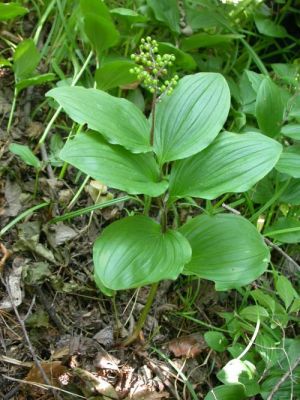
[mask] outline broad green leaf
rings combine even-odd
[[[133,62],[125,60],[118,60],[116,61],[112,61],[97,69],[95,75],[95,80],[97,84],[97,88],[105,91],[119,86],[131,83],[137,80],[136,75],[130,73],[130,69],[136,65]]]
[[[228,345],[228,341],[224,335],[223,333],[215,331],[209,331],[204,334],[204,336],[205,340],[209,347],[214,350],[218,352],[224,352],[226,349]]]
[[[269,19],[262,16],[256,16],[255,19],[255,23],[258,30],[261,34],[271,37],[279,38],[283,38],[287,36],[288,35],[286,29],[282,26],[277,24],[273,21]]]
[[[108,144],[97,132],[88,133],[76,135],[74,139],[67,142],[60,154],[60,158],[74,166],[88,175],[110,187],[125,191],[131,194],[138,194],[142,193],[153,197],[161,195],[167,188],[168,185],[166,181],[160,181],[160,175],[158,167],[151,153],[143,154],[133,154],[120,146]]]
[[[281,355],[282,351],[282,344],[264,330],[260,330],[260,331],[255,340],[255,349],[261,356],[265,363],[267,368],[269,368],[277,362]]]
[[[294,205],[300,205],[300,179],[291,179],[291,180],[287,188],[280,198],[280,201],[283,202]]]
[[[20,5],[21,4],[10,2],[12,3],[1,3],[0,6],[0,21],[2,21],[12,19],[18,16],[21,16],[27,13],[28,13],[28,9]]]
[[[269,295],[265,293],[261,290],[259,289],[255,289],[257,290],[252,290],[250,293],[251,295],[255,300],[258,304],[266,308],[270,308],[269,309],[273,315],[274,311],[275,313],[275,300]]]
[[[179,27],[180,17],[178,5],[177,0],[147,0],[148,5],[152,8],[153,11],[157,20],[162,22],[166,24],[173,32],[180,33],[180,25]]]
[[[255,93],[257,93],[261,84],[263,81],[265,77],[265,75],[261,74],[248,70],[246,70],[245,73],[249,80]]]
[[[294,145],[284,149],[283,153],[282,153],[278,162],[275,167],[279,172],[284,173],[294,178],[300,178],[300,145]]]
[[[80,9],[83,16],[84,17],[85,17],[90,14],[94,14],[96,16],[104,18],[110,21],[111,21],[111,19],[110,12],[108,8],[102,0],[80,0]]]
[[[239,383],[244,385],[247,396],[253,396],[259,393],[259,386],[257,382],[258,378],[259,378],[254,364],[253,364],[247,360],[243,361],[239,359],[233,359],[228,362],[217,375],[218,379],[225,384],[237,384]]]
[[[20,145],[15,143],[11,143],[9,147],[9,150],[13,153],[19,156],[22,160],[24,162],[28,165],[32,166],[37,170],[41,168],[41,164],[39,160],[33,153],[28,146],[24,145]]]
[[[264,235],[275,239],[282,243],[300,243],[300,223],[299,218],[287,217],[281,217],[272,225],[265,231]]]
[[[222,75],[215,73],[200,73],[186,76],[180,80],[172,95],[164,97],[157,105],[156,109],[154,143],[154,150],[158,157],[160,163],[184,158],[199,152],[210,144],[220,131],[226,120],[229,111],[230,103],[230,94],[228,86]]]
[[[240,384],[226,384],[228,385],[224,385],[218,386],[214,388],[208,393],[204,399],[205,400],[243,400],[247,398],[244,387],[244,385]]]
[[[12,65],[10,61],[1,56],[0,57],[0,68],[5,67],[12,67]]]
[[[181,50],[186,51],[202,48],[213,47],[217,45],[223,45],[237,39],[243,38],[245,36],[238,34],[215,34],[201,33],[193,35],[182,40]]]
[[[84,29],[87,36],[92,45],[96,51],[98,55],[102,53],[105,50],[113,46],[119,42],[120,35],[114,25],[109,19],[91,13],[85,15],[84,20]]]
[[[266,77],[263,81],[259,87],[255,108],[256,116],[259,127],[263,132],[269,136],[274,137],[280,133],[281,127],[283,121],[284,111],[284,102],[282,98],[282,94],[280,89],[270,78]]]
[[[287,310],[295,298],[299,298],[299,297],[297,293],[291,283],[285,276],[281,275],[280,274],[275,281],[275,286],[277,293],[284,303],[286,308]]]
[[[69,116],[76,122],[80,124],[87,124],[88,127],[101,133],[110,143],[119,144],[129,149],[134,152],[147,152],[151,150],[150,141],[150,127],[148,121],[140,110],[133,104],[127,100],[112,96],[103,91],[95,89],[88,89],[81,87],[61,87],[50,90],[46,95],[54,98],[64,109]]]
[[[300,124],[289,124],[287,125],[286,125],[281,128],[281,132],[282,134],[295,140],[299,140],[300,142]]]
[[[113,290],[123,290],[143,286],[166,279],[176,279],[183,269],[183,266],[190,260],[191,254],[191,249],[189,243],[179,232],[170,230],[163,233],[159,224],[148,217],[144,216],[135,216],[122,219],[109,225],[103,232],[94,244],[93,257],[95,268],[94,275],[99,278],[104,286]]]
[[[32,74],[38,65],[40,61],[40,55],[32,39],[25,39],[18,45],[15,51],[13,58],[14,63],[13,68],[15,75],[17,81],[27,78]]]
[[[120,7],[122,8],[115,8],[110,10],[110,13],[115,16],[131,24],[144,22],[148,20],[147,16],[139,14],[135,11],[131,9]]]
[[[254,305],[252,306],[248,306],[242,309],[243,310],[239,313],[240,317],[252,322],[257,322],[258,318],[261,322],[269,317],[269,313],[268,312],[264,307],[258,305]]]
[[[197,64],[193,57],[189,54],[176,47],[170,43],[164,42],[159,42],[158,45],[158,49],[160,54],[166,54],[164,53],[173,54],[176,58],[174,64],[179,67],[188,71],[193,70],[197,67]]]
[[[227,192],[243,192],[247,190],[266,175],[275,165],[279,158],[282,147],[278,142],[263,135],[258,133],[234,134],[236,133],[225,132],[220,135],[212,144],[200,153],[184,160],[177,161],[172,170],[170,178],[170,196],[174,198],[191,196],[209,199],[213,199]]]
[[[46,73],[48,74],[44,74],[35,76],[29,78],[23,79],[18,82],[17,81],[16,88],[18,92],[30,86],[34,86],[43,84],[47,82],[53,81],[56,77],[55,74],[51,73]]]
[[[191,220],[180,228],[180,232],[189,240],[192,248],[192,258],[189,264],[184,267],[184,273],[189,275],[193,274],[202,278],[214,281],[216,285],[216,290],[228,290],[232,288],[237,288],[250,283],[260,276],[266,270],[270,257],[270,253],[261,236],[256,229],[249,221],[242,217],[229,214],[219,214],[214,216],[202,215]]]
[[[277,76],[278,77],[284,81],[288,83],[293,85],[297,85],[298,76],[299,72],[299,66],[294,64],[276,63],[275,64],[271,64],[273,70]]]
[[[213,10],[202,8],[200,13],[198,9],[188,7],[188,4],[185,4],[186,19],[187,21],[188,26],[194,31],[205,28],[209,28],[222,27],[222,26],[219,21],[220,21],[220,16]]]

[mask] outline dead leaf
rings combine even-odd
[[[6,207],[4,210],[3,215],[5,216],[9,216],[13,217],[19,214],[20,210],[22,209],[22,205],[20,201],[20,197],[22,192],[20,187],[17,182],[12,182],[12,181],[8,179],[6,180],[5,191]]]
[[[21,279],[24,259],[20,257],[16,257],[13,262],[11,270],[7,279],[7,285],[10,291],[11,296],[7,295],[0,303],[0,310],[12,310],[13,308],[12,302],[17,307],[22,303],[23,297],[23,292],[21,288]]]
[[[168,345],[169,350],[177,357],[193,358],[200,354],[207,346],[207,345],[202,335],[196,333],[190,335],[182,336],[178,338],[171,340]]]
[[[97,342],[101,344],[105,347],[111,347],[114,343],[114,336],[113,327],[110,325],[107,326],[94,335],[93,339],[97,340]]]
[[[44,229],[46,233],[48,241],[53,248],[57,248],[56,247],[61,245],[68,241],[72,240],[73,239],[78,235],[76,231],[70,227],[62,223],[59,223],[55,225],[51,225],[46,229]]]
[[[60,379],[68,374],[68,369],[59,361],[55,361],[51,362],[41,362],[40,364],[48,378],[50,382],[53,387],[61,387],[64,383]],[[48,389],[45,389],[32,385],[21,384],[21,388],[25,395],[32,398],[37,399],[42,398],[42,397]],[[30,370],[24,380],[27,382],[34,382],[40,384],[45,384],[45,383],[40,370],[35,364]]]
[[[28,222],[18,225],[19,239],[14,246],[15,250],[30,250],[35,253],[39,255],[52,263],[56,263],[53,253],[39,242],[40,232],[41,225],[39,221],[35,221],[31,222]]]

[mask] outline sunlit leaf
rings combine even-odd
[[[202,215],[191,220],[181,227],[180,231],[189,241],[193,250],[191,262],[185,266],[184,273],[189,275],[193,274],[202,278],[214,281],[216,285],[216,290],[227,290],[245,285],[253,281],[261,275],[266,269],[269,261],[270,253],[261,236],[253,225],[247,220],[239,216],[228,214],[219,214],[214,216]]]
[[[237,134],[226,132],[220,135],[211,145],[201,152],[189,158],[182,160],[176,162],[172,170],[170,178],[170,195],[175,198],[187,196],[192,196],[209,199],[213,199],[227,192],[243,192],[248,190],[257,182],[261,179],[274,167],[280,156],[282,147],[278,142],[263,135],[258,133]]]
[[[230,104],[230,94],[228,86],[222,75],[215,73],[200,73],[186,76],[180,80],[172,95],[164,97],[157,105],[155,120],[154,149],[159,158],[160,163],[184,158],[199,152],[210,144],[220,131],[228,115]]]
[[[191,249],[187,240],[178,232],[170,230],[163,233],[160,225],[148,217],[144,216],[135,216],[125,218],[109,225],[103,232],[94,244],[93,257],[95,268],[94,272],[95,276],[99,278],[104,286],[112,290],[121,290],[138,287],[153,283],[165,279],[176,279],[183,269],[184,264],[188,262],[191,256]]]
[[[78,134],[74,139],[67,142],[60,153],[60,158],[69,163],[95,179],[111,187],[126,191],[131,194],[137,194],[141,193],[153,196],[157,196],[163,193],[169,184],[165,181],[160,181],[160,175],[158,167],[151,153],[143,154],[134,154],[128,151],[121,146],[108,144],[100,135],[95,132],[94,133]]]
[[[205,400],[243,400],[247,398],[244,387],[244,385],[240,384],[226,384],[228,385],[224,385],[218,386],[214,388],[208,393],[204,399]]]
[[[0,21],[3,21],[15,18],[15,17],[24,15],[24,14],[28,13],[28,9],[20,5],[21,4],[10,2],[12,3],[1,3],[0,6]]]
[[[64,109],[69,116],[76,122],[80,124],[87,124],[88,127],[101,133],[110,143],[122,145],[134,152],[147,152],[151,150],[150,141],[150,127],[148,121],[140,110],[133,104],[130,101],[112,96],[103,91],[95,89],[88,89],[81,87],[65,87],[54,88],[48,92],[47,96],[53,97]]]

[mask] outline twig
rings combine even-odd
[[[40,301],[45,309],[49,315],[50,318],[56,326],[58,328],[59,332],[63,334],[67,332],[67,328],[63,325],[61,321],[57,315],[53,306],[54,305],[49,304],[49,302],[42,290],[40,286],[34,284],[34,288]]]
[[[277,245],[275,244],[267,238],[264,238],[265,243],[277,251],[285,258],[299,271],[300,271],[300,267],[298,263],[292,258],[283,250]],[[229,211],[234,214],[238,215],[242,214],[239,211],[233,208],[232,208],[224,203],[223,202],[222,207],[225,209]]]
[[[2,282],[6,289],[12,305],[16,316],[21,327],[24,336],[31,354],[33,359],[36,366],[39,370],[44,381],[47,385],[51,387],[51,390],[55,399],[57,399],[62,400],[61,396],[57,393],[56,389],[52,387],[47,375],[46,374],[39,361],[37,357],[33,348],[26,329],[25,324],[21,317],[15,304],[14,301],[9,285],[5,282],[3,278],[0,276]]]
[[[267,238],[264,238],[265,241],[268,245],[276,250],[284,257],[299,271],[300,271],[300,267],[298,263],[285,252],[278,246],[272,242]]]
[[[40,151],[42,159],[46,165],[46,167],[49,178],[55,180],[55,176],[51,165],[49,162],[49,160],[45,145],[43,142],[40,146]]]
[[[281,378],[274,387],[271,392],[267,398],[267,400],[272,400],[274,395],[279,389],[284,382],[288,379],[289,375],[291,375],[293,371],[300,363],[300,356],[299,356],[291,367]]]

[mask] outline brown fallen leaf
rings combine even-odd
[[[170,341],[168,345],[169,350],[177,357],[193,358],[200,354],[203,350],[207,348],[207,345],[202,335],[195,333],[193,334],[179,337]]]

